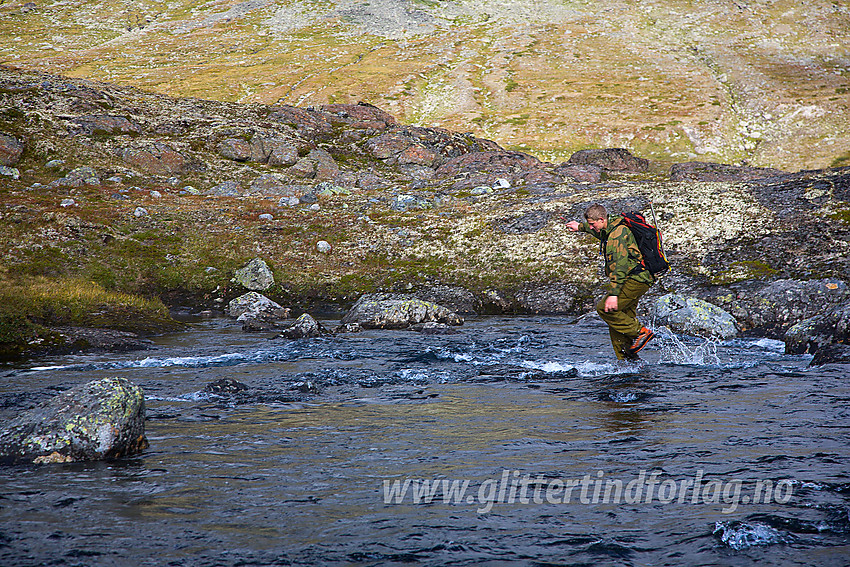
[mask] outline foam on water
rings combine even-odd
[[[762,338],[752,342],[753,346],[765,351],[784,354],[785,350],[785,342],[778,340],[766,338]]]
[[[229,352],[205,356],[190,356],[150,357],[134,359],[103,361],[95,363],[38,366],[27,369],[21,372],[118,370],[126,369],[182,367],[187,368],[200,368],[287,361],[302,358],[309,354],[309,358],[327,358],[341,360],[352,360],[358,356],[354,353],[337,349],[330,350],[312,347],[305,347],[291,343],[285,343],[278,349],[263,349],[241,352]]]
[[[643,367],[643,363],[625,363],[627,362],[615,363],[586,361],[568,362],[542,361],[533,361],[525,360],[520,363],[520,366],[533,370],[539,370],[549,374],[568,372],[575,369],[578,373],[578,377],[595,377],[603,375],[630,374]]]
[[[789,539],[787,535],[772,527],[758,522],[747,523],[737,522],[719,522],[715,524],[714,534],[720,537],[721,542],[735,550],[741,550],[756,546],[765,546],[777,543],[785,543]]]

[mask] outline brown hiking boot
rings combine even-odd
[[[645,327],[642,327],[638,335],[634,340],[631,346],[626,351],[626,356],[635,356],[639,351],[643,349],[647,342],[654,337],[654,333],[649,329]]]
[[[624,351],[624,360],[628,362],[636,362],[641,360],[637,353],[631,353],[627,351]]]

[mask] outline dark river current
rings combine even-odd
[[[295,341],[242,332],[237,323],[222,318],[195,322],[190,332],[158,338],[150,351],[56,357],[0,368],[0,419],[5,420],[72,385],[109,376],[125,377],[146,391],[148,450],[135,458],[109,462],[0,468],[0,565],[6,567],[51,565],[206,566],[281,565],[769,565],[842,566],[850,564],[850,365],[808,368],[809,356],[784,356],[783,343],[762,338],[712,342],[659,331],[637,365],[618,365],[612,356],[605,325],[594,316],[576,320],[564,317],[484,318],[468,321],[457,334],[432,336],[406,331],[374,331]],[[236,380],[249,388],[231,393],[209,393],[207,385],[221,379]]]

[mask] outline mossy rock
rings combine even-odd
[[[0,435],[0,462],[45,464],[50,463],[88,461],[134,455],[149,447],[144,428],[145,416],[144,394],[139,387],[122,378],[106,378],[78,386],[60,394],[12,420]]]

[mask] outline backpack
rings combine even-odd
[[[632,231],[643,258],[641,263],[630,275],[647,270],[656,278],[669,270],[670,266],[663,249],[662,236],[659,229],[646,221],[642,214],[635,212],[622,213],[623,223]],[[603,252],[605,243],[603,241]]]

